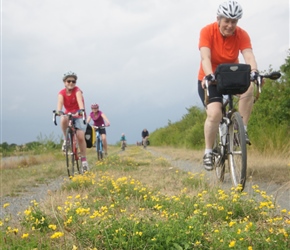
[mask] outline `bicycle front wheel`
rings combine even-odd
[[[74,160],[73,143],[73,134],[69,127],[68,129],[67,127],[66,134],[66,162],[68,175],[69,177],[73,177],[74,175]]]
[[[103,158],[103,154],[102,149],[103,151],[102,146],[102,142],[100,138],[98,138],[97,145],[97,152],[98,160],[102,160]]]
[[[213,148],[214,166],[214,167],[216,174],[217,177],[220,182],[223,182],[224,180],[225,168],[225,157],[224,159],[225,152],[225,148],[221,141],[221,136],[219,132],[218,132],[216,136],[216,137]]]
[[[228,159],[231,176],[232,182],[235,187],[241,185],[241,191],[244,189],[246,181],[247,159],[247,153],[245,133],[244,124],[240,114],[235,111],[231,117],[231,123],[229,127],[229,134]]]

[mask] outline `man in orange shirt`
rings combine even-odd
[[[242,17],[243,11],[241,5],[235,1],[229,0],[220,5],[217,12],[217,21],[204,27],[200,33],[199,48],[201,57],[201,61],[198,76],[198,88],[199,96],[204,104],[204,90],[205,78],[210,81],[214,81],[215,79],[214,73],[217,66],[223,63],[239,63],[238,59],[240,51],[244,59],[245,63],[251,65],[251,75],[253,79],[257,73],[257,65],[249,36],[246,31],[237,26],[238,20]],[[222,112],[221,110],[223,99],[222,95],[217,92],[217,88],[215,84],[209,85],[209,103],[206,108],[207,116],[204,126],[205,144],[205,153],[203,159],[203,164],[206,170],[213,170],[213,162],[212,149],[216,135],[218,131],[219,123],[222,117]],[[247,132],[247,125],[253,106],[253,93],[254,89],[252,84],[246,92],[240,96],[239,107],[239,111],[243,119],[245,125],[245,129]],[[249,145],[250,143],[247,133],[246,134],[246,140]]]

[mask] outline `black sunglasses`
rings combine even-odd
[[[74,83],[75,85],[76,81],[74,80],[67,80],[68,83]]]

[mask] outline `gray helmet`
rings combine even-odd
[[[77,79],[77,77],[76,73],[75,73],[71,71],[70,71],[66,73],[65,73],[63,77],[63,81],[64,81],[69,77],[73,77],[76,81]]]
[[[220,5],[217,11],[217,15],[232,19],[238,19],[242,18],[243,12],[241,5],[236,1],[228,0],[230,1],[225,2],[221,4]]]

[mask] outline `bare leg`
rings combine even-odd
[[[84,131],[78,129],[77,132],[77,138],[80,150],[81,155],[82,157],[86,157],[86,143],[84,133]]]
[[[64,116],[61,116],[61,121],[60,125],[64,136],[64,140],[66,136],[66,130],[68,126],[68,117]]]
[[[214,143],[215,137],[218,131],[219,123],[220,122],[222,117],[222,113],[221,108],[222,104],[218,102],[214,102],[207,105],[207,117],[204,124],[204,131],[205,143],[206,149],[212,149]]]
[[[241,115],[245,126],[247,126],[252,110],[254,102],[254,95],[253,97],[254,88],[253,84],[251,84],[247,91],[248,92],[246,92],[240,96],[239,105],[239,111]]]
[[[101,137],[102,135],[102,140],[105,153],[106,155],[107,151],[107,145],[106,134],[102,134]]]

